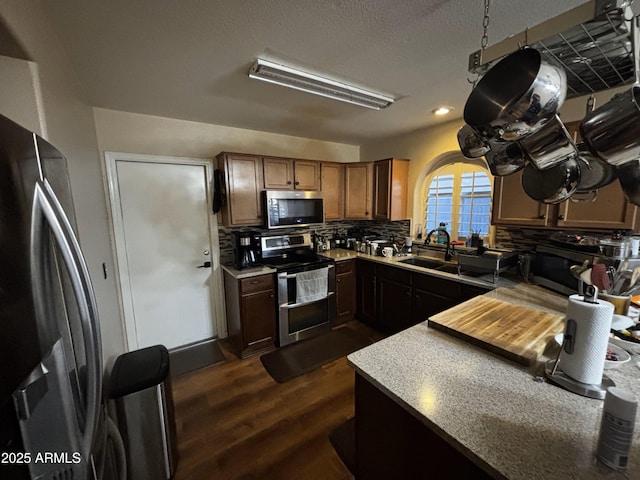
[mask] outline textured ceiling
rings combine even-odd
[[[220,0],[59,0],[42,2],[94,106],[113,109],[355,144],[423,128],[445,120],[433,116],[430,111],[441,104],[454,106],[454,117],[460,117],[470,89],[467,70],[468,55],[481,47],[483,0]],[[248,70],[256,57],[278,60],[398,97],[395,104],[384,110],[374,111],[247,78]],[[492,0],[490,10],[489,45],[581,4],[586,0]]]

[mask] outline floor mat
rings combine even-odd
[[[353,352],[373,343],[370,338],[347,327],[342,327],[316,337],[283,347],[275,351],[261,356],[260,360],[268,373],[279,383],[283,383],[291,379],[308,372],[322,365]]]

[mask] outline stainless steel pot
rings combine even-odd
[[[626,242],[618,240],[601,240],[599,247],[600,253],[608,257],[617,258],[622,258],[626,257],[627,253],[627,246]]]
[[[640,156],[640,85],[635,84],[631,89],[616,95],[607,103],[587,114],[579,126],[581,136],[592,152],[613,165],[619,165],[632,160]]]
[[[538,51],[532,48],[524,48],[507,56],[491,68],[480,80],[469,96],[464,109],[464,121],[484,138],[496,137],[508,141],[518,140],[540,129],[544,123],[554,116],[566,98],[566,74],[562,67],[544,59]]]
[[[546,170],[539,170],[533,164],[529,163],[524,168],[521,180],[523,189],[527,195],[535,200],[548,204],[556,204],[568,199],[573,195],[578,186],[580,178],[580,168],[578,164],[578,160],[574,157],[570,157],[562,162]]]
[[[464,125],[457,133],[457,137],[460,149],[464,156],[468,158],[479,158],[486,154],[490,149],[488,145],[478,134],[473,128],[468,125]]]
[[[484,157],[493,176],[504,176],[509,175],[518,171],[525,167],[526,163],[522,150],[518,143],[499,141],[495,140],[490,142],[490,149]]]
[[[571,137],[563,123],[557,115],[554,115],[540,130],[522,139],[520,144],[527,159],[533,163],[539,170],[544,170],[552,167],[560,163],[571,156],[575,156],[578,152]]]
[[[636,205],[640,205],[640,159],[637,158],[633,160],[625,163],[616,167],[618,177],[622,188],[626,196],[630,202]]]

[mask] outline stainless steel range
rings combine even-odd
[[[278,299],[278,340],[280,347],[330,330],[336,317],[335,274],[334,260],[318,255],[313,251],[310,233],[274,236],[265,236],[261,237],[262,263],[277,269]]]

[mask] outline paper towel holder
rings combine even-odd
[[[573,379],[558,368],[559,363],[562,352],[572,353],[575,339],[576,323],[574,319],[568,319],[562,345],[555,360],[549,360],[545,365],[545,373],[550,382],[567,390],[574,393],[591,398],[604,400],[608,388],[615,385],[614,381],[603,374],[601,383],[597,385],[593,384],[586,384]],[[590,303],[597,303],[598,293],[598,288],[592,285],[587,285],[584,289],[584,294],[583,301]]]
[[[550,382],[571,392],[590,398],[604,400],[608,387],[615,386],[615,382],[603,373],[602,382],[598,385],[581,383],[565,374],[561,369],[554,369],[555,360],[549,360],[545,365],[545,374]]]

